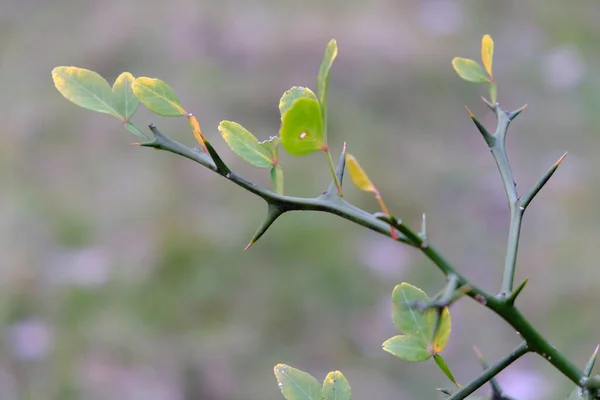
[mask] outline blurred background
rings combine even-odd
[[[205,134],[233,169],[264,185],[269,185],[267,173],[246,164],[229,150],[215,129],[222,119],[238,121],[262,140],[278,132],[278,100],[293,84],[315,88],[316,74],[327,41],[336,37],[340,52],[331,72],[329,142],[336,155],[345,141],[376,184],[392,212],[416,227],[425,211],[431,240],[464,274],[489,291],[499,290],[508,226],[507,204],[494,161],[463,107],[467,105],[492,130],[496,120],[479,99],[487,87],[462,81],[451,68],[452,57],[480,58],[481,35],[489,33],[496,43],[494,68],[501,105],[510,110],[530,104],[513,124],[508,137],[509,155],[520,190],[524,192],[568,149],[569,156],[526,213],[518,262],[517,280],[530,279],[518,303],[527,317],[562,351],[582,367],[600,339],[598,249],[600,239],[599,74],[600,6],[597,2],[531,1],[348,1],[134,0],[76,1],[4,0],[0,5],[0,108],[2,139],[0,146],[0,399],[202,400],[283,399],[273,376],[273,365],[282,362],[307,371],[322,380],[327,372],[338,368],[348,377],[356,399],[436,399],[435,388],[451,386],[432,362],[409,365],[380,350],[382,342],[396,333],[390,318],[392,287],[406,280],[434,295],[445,283],[442,274],[420,253],[334,216],[308,213],[286,214],[249,252],[242,251],[264,216],[264,202],[182,157],[129,145],[137,140],[113,118],[84,110],[66,101],[52,86],[51,69],[61,64],[96,70],[111,83],[123,71],[164,80],[175,89],[186,109],[197,115]],[[467,383],[480,369],[471,346],[476,345],[492,363],[520,343],[518,335],[488,310],[467,299],[452,307],[453,331],[445,356],[460,383]],[[565,398],[572,384],[540,358],[528,354],[498,377],[508,393],[522,400]],[[327,163],[320,153],[297,159],[282,153],[287,194],[310,197],[318,194],[330,183]],[[134,119],[142,127],[151,121],[176,140],[195,146],[185,120],[156,117],[141,107]],[[377,211],[376,200],[346,184],[346,198],[367,210]]]

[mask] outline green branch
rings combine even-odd
[[[217,167],[210,155],[199,150],[194,150],[163,135],[155,126],[151,125],[151,129],[155,136],[154,140],[141,145],[171,152],[197,162],[248,191],[264,199],[270,207],[268,226],[272,223],[276,217],[288,211],[317,211],[331,213],[384,235],[390,237],[390,225],[399,231],[398,240],[419,249],[428,258],[447,276],[455,276],[457,287],[466,286],[465,294],[493,311],[517,331],[527,344],[527,349],[539,354],[577,385],[581,387],[587,379],[586,375],[548,342],[525,318],[514,305],[514,297],[491,295],[471,282],[447,261],[438,250],[420,235],[403,223],[390,216],[381,213],[371,214],[351,204],[333,192],[334,184],[321,196],[314,198],[301,198],[281,195],[255,185],[233,171],[225,172]],[[452,397],[457,400],[465,397]],[[265,231],[259,228],[261,235]],[[337,171],[340,176],[344,171]]]
[[[521,344],[505,357],[490,367],[485,369],[482,374],[460,389],[451,395],[447,400],[460,400],[464,399],[486,383],[508,366],[525,354],[530,351],[526,342],[522,342]]]

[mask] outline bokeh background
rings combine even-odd
[[[393,213],[416,226],[427,212],[431,239],[459,269],[490,292],[499,289],[508,223],[506,200],[493,159],[465,111],[466,103],[491,130],[495,120],[479,99],[486,87],[459,80],[449,62],[455,55],[478,59],[481,36],[489,32],[496,42],[495,68],[501,105],[510,109],[530,104],[510,129],[507,148],[522,193],[567,149],[570,155],[526,213],[516,279],[531,279],[518,304],[538,329],[575,362],[583,365],[600,339],[598,249],[600,238],[600,111],[600,6],[597,2],[531,1],[349,1],[133,0],[77,1],[3,0],[0,5],[0,108],[2,139],[0,146],[0,399],[201,400],[282,399],[271,369],[281,361],[323,378],[329,370],[339,369],[349,378],[356,399],[434,399],[436,387],[451,386],[432,363],[407,364],[381,351],[381,342],[396,333],[390,319],[391,290],[405,280],[435,294],[445,282],[437,269],[419,253],[333,216],[307,213],[285,214],[249,252],[242,251],[263,217],[264,202],[188,160],[170,154],[129,145],[137,140],[113,118],[75,107],[54,90],[50,72],[56,65],[73,65],[95,70],[112,82],[122,71],[163,79],[175,89],[186,108],[198,117],[205,133],[232,168],[267,186],[268,175],[236,158],[215,130],[223,118],[240,122],[262,140],[278,132],[278,97],[292,85],[315,87],[316,73],[327,41],[336,37],[340,52],[331,74],[329,143],[336,154],[345,140],[382,192]],[[472,346],[477,345],[491,362],[501,357],[520,342],[517,334],[484,308],[467,299],[452,307],[453,331],[445,357],[462,384],[480,372]],[[522,400],[565,398],[572,385],[540,358],[530,354],[499,375],[507,392]],[[330,183],[326,162],[320,153],[299,159],[282,154],[287,194],[314,197]],[[141,108],[133,119],[142,127],[152,120],[174,139],[195,145],[185,120],[155,117]],[[378,211],[375,200],[346,184],[346,198],[367,210]]]

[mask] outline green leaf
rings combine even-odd
[[[326,147],[326,142],[323,136],[323,123],[320,106],[317,100],[306,98],[299,98],[293,102],[292,106],[283,114],[280,135],[284,149],[289,153],[296,156],[300,156],[308,154],[318,150],[324,150]]]
[[[315,378],[309,374],[284,364],[277,364],[274,368],[275,375],[282,393],[286,400],[321,400],[321,386]]]
[[[281,118],[285,113],[292,105],[297,99],[302,98],[306,98],[318,101],[317,97],[309,88],[297,86],[295,86],[285,92],[282,96],[279,103],[279,107]]]
[[[427,342],[416,336],[401,335],[397,335],[385,341],[382,346],[384,350],[401,359],[408,362],[420,362],[428,360],[432,355],[427,346]]]
[[[326,377],[323,384],[322,395],[322,400],[351,400],[351,389],[347,380],[344,376],[340,371],[331,371]]]
[[[435,337],[433,343],[433,351],[436,353],[441,353],[445,348],[449,339],[450,334],[451,330],[451,320],[449,310],[446,306],[441,313],[440,319]]]
[[[481,66],[473,60],[457,57],[452,60],[452,64],[455,70],[459,76],[463,79],[471,82],[480,83],[486,83],[490,82],[489,78]]]
[[[322,109],[323,119],[326,120],[325,114],[326,116],[327,99],[329,80],[330,71],[333,63],[338,54],[337,43],[335,39],[332,39],[327,45],[324,56],[319,69],[317,81],[317,93]]]
[[[113,99],[113,92],[107,81],[96,72],[85,69],[74,67],[60,66],[53,69],[52,74],[54,84],[58,91],[68,100],[81,107],[94,111],[108,114],[121,119],[121,116],[115,106]]]
[[[403,283],[396,286],[392,293],[393,309],[393,321],[398,330],[406,335],[418,337],[425,346],[432,338],[435,309],[423,312],[413,307],[414,303],[419,301],[426,302],[430,299],[425,292],[418,288],[407,283]]]
[[[265,140],[258,143],[259,146],[264,149],[268,153],[273,164],[278,164],[279,159],[278,154],[279,147],[281,140],[278,136],[272,136],[267,140]]]
[[[271,181],[275,192],[281,195],[283,195],[284,191],[284,178],[283,171],[280,165],[275,165],[271,167],[270,172]]]
[[[146,77],[140,77],[135,80],[132,85],[133,91],[136,97],[151,111],[159,115],[171,117],[187,115],[186,113],[172,88],[164,82],[160,80]]]
[[[126,125],[125,123],[125,128],[132,133],[141,138],[145,140],[149,139],[147,135],[143,133],[139,127],[132,122],[131,121],[127,121]]]
[[[247,162],[254,166],[261,168],[267,168],[273,166],[273,158],[268,147],[259,145],[258,139],[242,126],[236,122],[228,121],[222,121],[219,125],[218,129],[224,139],[232,150],[239,156]]]
[[[440,369],[452,383],[454,383],[458,388],[459,386],[450,369],[444,359],[439,354],[435,354],[433,357],[435,362]]]
[[[115,81],[112,88],[113,99],[114,107],[124,121],[128,121],[136,111],[139,105],[139,101],[133,93],[132,84],[135,79],[131,73],[127,72],[123,72]]]

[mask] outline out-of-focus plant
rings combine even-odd
[[[338,52],[336,40],[329,41],[318,73],[316,94],[309,88],[296,86],[286,91],[280,99],[281,128],[278,135],[261,141],[241,125],[231,121],[222,121],[217,128],[233,152],[255,167],[269,169],[273,191],[256,185],[229,168],[203,134],[197,119],[183,107],[172,88],[162,81],[146,77],[134,78],[128,71],[120,75],[112,87],[96,72],[75,67],[56,67],[52,72],[55,86],[64,97],[82,107],[117,117],[127,129],[141,139],[140,146],[169,151],[192,160],[265,200],[267,204],[266,217],[249,243],[246,250],[259,239],[279,216],[290,211],[318,211],[331,213],[390,237],[396,241],[420,250],[446,277],[446,285],[432,298],[420,289],[407,283],[398,284],[392,292],[393,321],[400,334],[383,342],[383,350],[407,362],[422,362],[432,359],[454,386],[449,389],[438,389],[452,400],[464,399],[488,381],[492,387],[492,400],[508,399],[494,378],[499,372],[527,353],[534,353],[542,357],[576,385],[568,400],[600,398],[600,375],[590,377],[598,350],[594,352],[585,368],[580,369],[536,330],[514,303],[526,284],[526,280],[514,287],[514,279],[522,218],[527,207],[561,164],[563,154],[525,195],[518,195],[506,151],[505,140],[509,125],[526,107],[507,112],[497,103],[497,89],[492,70],[494,47],[492,37],[484,35],[481,50],[483,67],[471,59],[455,58],[451,63],[459,76],[467,81],[489,84],[490,99],[482,99],[497,118],[496,130],[490,133],[467,107],[468,114],[488,145],[497,164],[508,199],[510,223],[503,277],[497,294],[488,293],[467,278],[441,254],[427,238],[425,214],[418,232],[390,213],[379,191],[353,155],[347,153],[344,145],[337,165],[333,161],[328,143],[327,126],[327,102],[330,70]],[[448,343],[451,329],[450,306],[466,295],[498,315],[520,335],[522,343],[495,364],[488,365],[477,349],[484,371],[465,385],[459,384],[441,354]],[[290,155],[304,156],[317,151],[324,151],[332,179],[331,184],[320,196],[312,198],[284,196],[283,173],[278,154],[280,143]],[[329,372],[322,385],[310,374],[280,363],[275,368],[275,377],[286,400],[351,400],[351,389],[344,375],[339,371]],[[190,148],[163,135],[153,123],[149,127],[152,135],[147,135],[131,120],[140,102],[156,114],[168,117],[185,117],[200,148]],[[354,206],[343,197],[342,182],[346,169],[357,188],[374,194],[382,211],[372,213]]]

